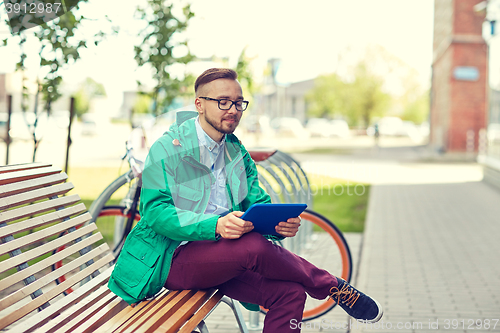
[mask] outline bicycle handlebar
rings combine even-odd
[[[139,177],[142,173],[144,168],[144,162],[140,160],[133,155],[133,148],[130,143],[130,140],[127,140],[125,144],[126,146],[126,152],[124,156],[123,155],[122,160],[127,159],[127,160],[135,178]]]

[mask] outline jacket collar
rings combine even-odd
[[[176,121],[171,125],[170,130],[171,135],[174,137],[172,144],[182,147],[181,151],[179,152],[181,157],[185,157],[189,156],[193,157],[196,161],[200,161],[200,153],[195,123],[195,120],[199,113],[195,111],[180,111],[176,113]],[[242,143],[232,134],[228,134],[226,137],[226,147],[230,157],[233,159],[241,152],[240,144]]]

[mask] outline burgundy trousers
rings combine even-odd
[[[296,325],[291,325],[291,320],[296,319],[292,323],[297,323],[301,321],[307,294],[316,299],[325,299],[330,293],[330,289],[338,284],[336,278],[325,270],[318,268],[304,259],[281,247],[273,244],[258,233],[250,232],[235,240],[221,239],[217,241],[195,241],[179,247],[174,254],[171,267],[165,287],[169,289],[200,289],[217,288],[226,295],[239,301],[257,304],[269,309],[264,321],[264,332],[270,333],[283,332],[300,332]]]

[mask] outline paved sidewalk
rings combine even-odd
[[[498,238],[500,234],[500,192],[481,182],[466,182],[454,184],[390,185],[378,185],[372,187],[359,276],[357,286],[378,299],[385,308],[384,323],[377,326],[354,325],[350,332],[389,332],[393,331],[412,332],[448,331],[461,332],[500,332],[500,267],[499,263],[500,245]],[[481,328],[475,324],[483,324]]]

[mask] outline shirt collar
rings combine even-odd
[[[222,138],[220,144],[215,141],[204,131],[199,122],[199,116],[198,116],[195,121],[195,125],[197,133],[198,139],[200,145],[204,145],[209,151],[213,151],[214,149],[223,147],[225,142],[226,137],[225,133]]]

